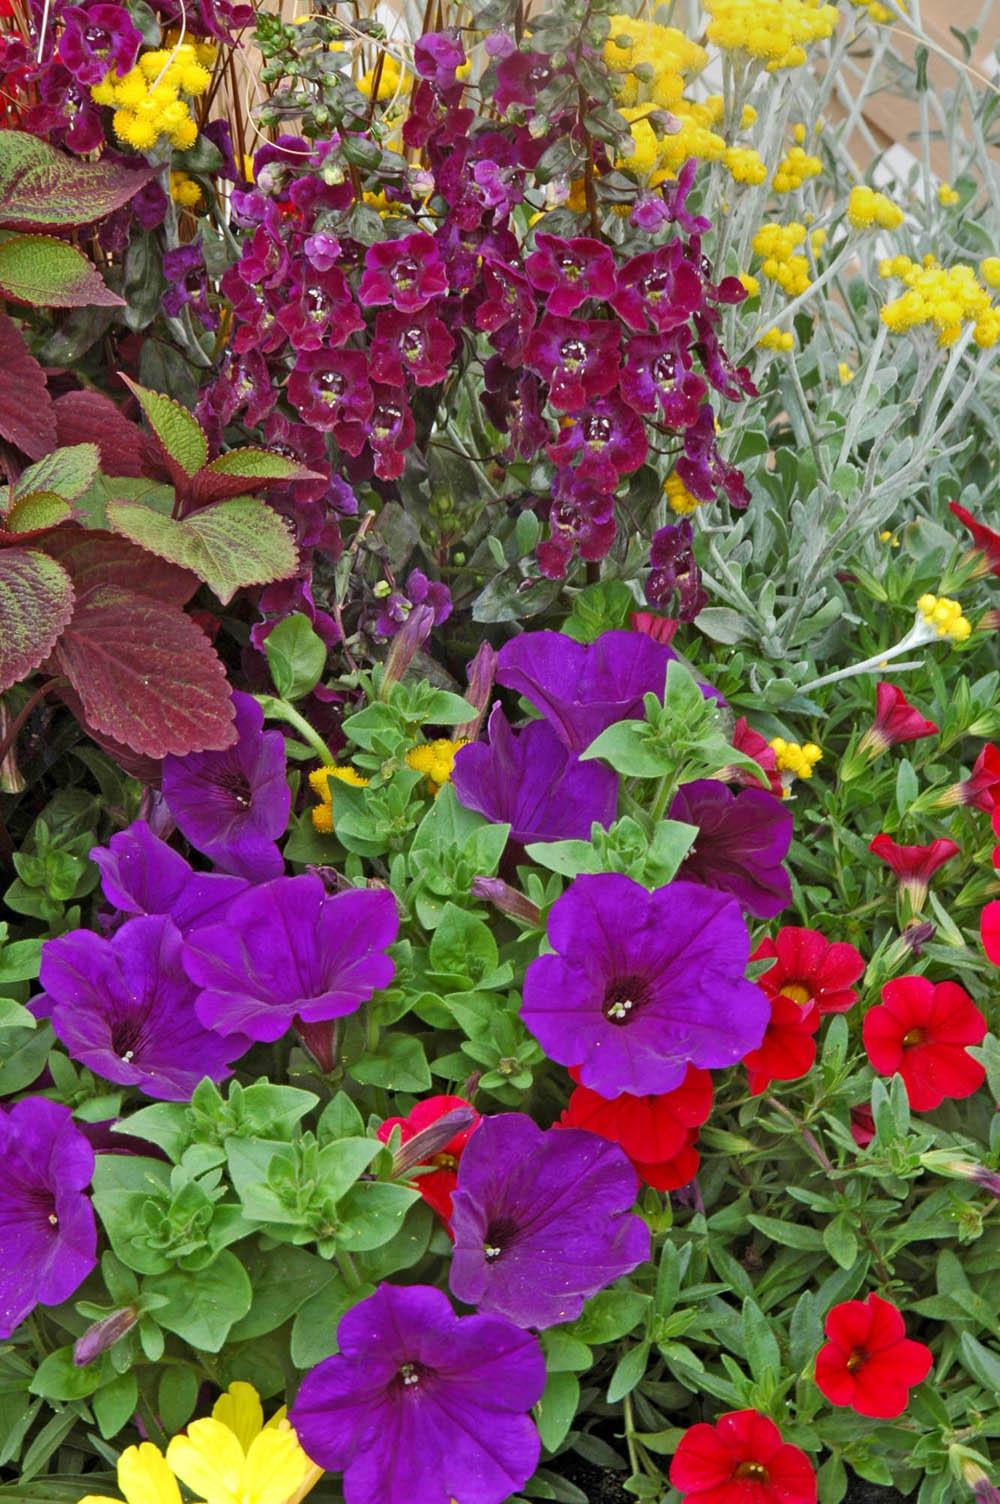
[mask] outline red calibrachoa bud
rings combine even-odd
[[[939,838],[926,845],[899,845],[883,832],[871,841],[868,849],[891,868],[898,878],[901,891],[908,895],[914,912],[919,912],[926,899],[929,880],[938,869],[959,854],[960,848],[955,842],[945,838]]]
[[[1000,576],[1000,534],[977,521],[969,511],[955,500],[949,503],[951,511],[971,534],[976,549],[982,556],[976,571],[977,574],[993,573]]]
[[[377,1130],[377,1138],[386,1143],[397,1126],[400,1130],[402,1139],[401,1154],[407,1145],[421,1135],[427,1135],[426,1156],[418,1159],[416,1163],[438,1166],[430,1173],[414,1177],[413,1186],[449,1227],[452,1213],[452,1195],[456,1186],[458,1161],[471,1135],[479,1125],[480,1117],[464,1098],[442,1095],[429,1097],[417,1103],[406,1118],[397,1117],[386,1119]],[[439,1120],[461,1109],[468,1109],[473,1115],[472,1123],[451,1135],[442,1143],[433,1141],[429,1132]]]
[[[620,1145],[643,1181],[661,1191],[672,1190],[688,1184],[698,1170],[697,1130],[710,1113],[714,1094],[710,1072],[690,1065],[682,1085],[667,1093],[638,1096],[623,1094],[612,1101],[578,1084],[560,1120],[560,1126],[585,1129]]]
[[[823,1329],[828,1340],[817,1355],[815,1367],[816,1384],[831,1404],[853,1408],[858,1414],[887,1419],[901,1415],[909,1402],[909,1389],[925,1380],[933,1365],[933,1354],[925,1344],[906,1338],[903,1319],[899,1309],[873,1292],[864,1300],[850,1300],[830,1309]]]
[[[1000,899],[985,905],[981,917],[981,940],[988,959],[995,965],[1000,966]]]
[[[938,733],[940,727],[922,716],[918,710],[908,702],[902,690],[891,683],[883,682],[876,687],[876,709],[873,724],[862,738],[858,750],[873,759],[894,745],[917,740]]]
[[[750,1095],[760,1095],[773,1080],[794,1080],[804,1075],[812,1068],[816,1055],[816,1041],[814,1037],[821,1020],[820,1008],[812,1001],[803,1005],[780,992],[771,998],[771,1018],[761,1045],[744,1057],[743,1063],[747,1071]]]
[[[679,619],[660,615],[656,613],[645,611],[631,612],[629,623],[632,629],[666,645],[671,643],[679,625]]]
[[[919,1111],[931,1110],[947,1099],[962,1099],[974,1093],[985,1080],[985,1069],[967,1053],[967,1045],[979,1045],[987,1031],[986,1021],[960,984],[948,981],[937,984],[922,976],[901,976],[882,987],[882,1003],[868,1010],[863,1023],[863,1040],[870,1064],[882,1075],[901,1074],[912,1109]]]
[[[700,1504],[813,1504],[818,1494],[815,1473],[804,1451],[783,1441],[777,1426],[767,1417],[752,1409],[724,1413],[714,1425],[699,1423],[687,1429],[670,1464],[669,1479],[685,1500]]]
[[[955,783],[943,792],[936,801],[939,806],[962,805],[971,805],[988,814],[1000,805],[1000,748],[989,742],[984,746],[976,760],[969,778]]]
[[[807,928],[789,926],[781,928],[773,939],[767,938],[760,943],[750,959],[754,961],[770,957],[775,957],[774,965],[755,980],[771,998],[781,994],[803,1007],[814,1002],[820,1015],[845,1012],[856,1002],[858,994],[850,985],[861,977],[865,967],[864,959],[854,947],[845,942],[831,942],[818,932]]]

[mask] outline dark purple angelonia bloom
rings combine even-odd
[[[106,847],[95,847],[88,853],[101,872],[101,886],[108,901],[125,916],[168,915],[183,933],[203,922],[220,919],[226,906],[249,886],[244,878],[234,876],[195,872],[185,858],[154,834],[145,821],[137,820],[125,830],[111,837]]]
[[[548,445],[549,456],[558,467],[569,467],[575,460],[580,479],[589,481],[598,489],[610,492],[616,490],[621,476],[631,473],[643,464],[648,454],[648,440],[645,426],[636,412],[615,393],[594,401],[584,409],[574,413],[566,424],[561,427],[556,441]]]
[[[448,90],[456,85],[456,70],[465,63],[465,53],[456,29],[434,33],[424,33],[414,45],[414,68],[422,78],[430,80],[438,90]]]
[[[184,307],[190,307],[197,315],[205,329],[215,329],[218,325],[218,316],[210,303],[208,279],[201,242],[193,242],[164,252],[162,260],[163,275],[168,285],[162,297],[163,311],[172,317],[177,317]]]
[[[747,366],[736,366],[726,353],[718,337],[717,331],[721,321],[716,310],[708,308],[695,316],[695,326],[698,337],[695,348],[707,376],[713,387],[731,401],[738,402],[745,396],[757,396],[758,392]]]
[[[275,841],[287,828],[291,799],[285,776],[284,739],[279,731],[263,731],[263,710],[252,696],[234,691],[236,744],[222,751],[194,752],[181,756],[169,755],[163,760],[162,791],[172,815],[183,835],[220,868],[253,881],[262,881],[282,873],[285,864]]]
[[[533,51],[515,51],[498,61],[496,76],[496,86],[493,92],[492,103],[501,113],[505,113],[511,104],[532,105],[540,92],[552,78],[552,66],[550,58],[546,54]]]
[[[372,386],[374,404],[366,435],[374,458],[374,472],[379,478],[390,480],[398,478],[405,466],[406,452],[415,438],[415,424],[405,386],[389,386],[373,381]]]
[[[448,291],[447,277],[437,244],[432,237],[423,233],[416,233],[396,240],[377,242],[366,249],[364,270],[357,295],[363,306],[389,304],[404,313],[417,311]]]
[[[277,320],[295,351],[315,351],[344,345],[351,335],[365,328],[365,321],[355,303],[343,274],[335,267],[322,271],[315,271],[307,267],[296,285],[286,291],[287,301],[277,315]]]
[[[395,900],[390,890],[350,890],[328,897],[321,877],[308,874],[277,879],[247,891],[230,906],[225,923],[200,928],[189,937],[182,957],[187,973],[201,990],[195,1007],[203,1024],[224,1034],[240,1033],[270,1043],[281,1037],[297,1017],[311,1024],[355,1012],[376,991],[390,985],[395,969],[386,952],[398,934],[399,918]]]
[[[677,331],[673,336],[635,335],[628,341],[620,383],[621,394],[625,401],[639,412],[652,413],[659,407],[665,423],[673,429],[687,428],[697,421],[707,387],[705,381],[692,371],[686,331]]]
[[[394,637],[411,614],[413,607],[427,605],[433,609],[433,626],[441,625],[452,613],[452,602],[449,587],[441,581],[431,581],[420,569],[414,569],[409,574],[403,591],[394,591],[384,600],[380,614],[375,623],[375,632],[382,637]]]
[[[645,331],[650,324],[662,334],[688,322],[691,316],[704,303],[704,291],[698,271],[685,259],[681,242],[673,239],[669,244],[631,258],[619,271],[618,288],[611,300],[612,306],[626,324],[638,331]]]
[[[5,1170],[0,1180],[0,1338],[8,1338],[36,1305],[58,1305],[69,1298],[96,1265],[97,1232],[93,1208],[85,1191],[92,1177],[95,1154],[83,1133],[74,1126],[69,1108],[40,1097],[29,1097],[0,1112],[0,1156]]]
[[[751,496],[742,473],[720,456],[717,446],[714,413],[712,407],[707,405],[701,409],[697,422],[684,431],[684,453],[676,462],[676,471],[692,494],[704,501],[714,500],[720,489],[733,507],[742,508],[748,504]]]
[[[341,1316],[337,1332],[338,1352],[306,1375],[288,1417],[309,1457],[325,1469],[342,1471],[345,1504],[441,1504],[460,1497],[463,1504],[500,1504],[521,1488],[534,1472],[540,1455],[539,1437],[527,1413],[543,1394],[546,1367],[538,1339],[499,1316],[475,1314],[457,1317],[443,1292],[425,1285],[397,1286],[384,1284]]]
[[[493,334],[513,323],[522,341],[535,323],[537,312],[536,301],[529,282],[519,270],[493,258],[484,260],[482,268],[482,286],[485,296],[476,309],[475,322],[477,328],[489,334]]]
[[[610,249],[599,241],[586,237],[563,238],[540,232],[535,239],[536,249],[525,260],[525,273],[534,288],[547,294],[547,312],[564,317],[571,314],[589,298],[610,299],[617,288],[617,279],[614,258]]]
[[[452,1227],[455,1243],[448,1286],[459,1300],[507,1317],[521,1326],[543,1328],[576,1319],[585,1300],[649,1258],[650,1236],[647,1225],[631,1211],[637,1195],[637,1174],[619,1146],[583,1130],[554,1128],[544,1132],[525,1114],[507,1113],[484,1118],[463,1151],[453,1203]]]
[[[607,828],[615,818],[617,799],[617,777],[611,769],[596,761],[580,763],[567,749],[547,722],[535,721],[515,734],[498,704],[491,713],[488,724],[489,742],[470,744],[457,752],[452,781],[458,802],[482,814],[493,823],[511,825],[510,839],[517,843],[571,839],[589,840],[594,821]],[[599,770],[600,777],[591,777],[592,770]]]
[[[652,605],[670,607],[676,595],[676,614],[680,620],[693,621],[708,603],[709,598],[702,585],[700,570],[693,553],[693,528],[688,518],[658,530],[652,536],[650,550],[651,571],[646,582],[646,599]]]
[[[377,313],[374,337],[370,346],[371,374],[376,382],[400,387],[408,375],[418,386],[431,386],[442,382],[447,375],[455,343],[444,322],[427,307],[412,314],[401,313],[393,309],[382,309]]]
[[[549,913],[548,938],[556,954],[541,955],[527,967],[521,1017],[551,1059],[578,1070],[578,1082],[608,1098],[669,1092],[681,1084],[690,1063],[706,1069],[732,1065],[761,1043],[770,1017],[770,1004],[760,989],[743,978],[750,948],[748,930],[734,898],[690,882],[674,882],[651,892],[622,874],[579,875]]]
[[[90,86],[99,83],[112,68],[120,78],[134,66],[142,40],[141,34],[133,23],[127,7],[120,4],[96,3],[63,10],[61,16],[62,28],[58,50],[61,61],[80,84]]]
[[[745,788],[736,793],[717,780],[699,780],[680,786],[669,809],[669,818],[698,827],[699,833],[677,876],[733,895],[744,910],[762,919],[773,918],[791,902],[790,878],[783,864],[793,835],[793,817],[779,801],[763,789]]]
[[[560,632],[526,632],[503,645],[497,656],[496,681],[524,696],[546,719],[566,746],[576,754],[585,750],[604,729],[623,719],[644,719],[643,696],[648,693],[663,697],[668,664],[676,657],[670,648],[642,634],[626,631],[608,631],[589,644],[580,643]]]
[[[331,432],[342,449],[354,456],[360,454],[366,439],[366,428],[374,408],[374,400],[365,353],[358,350],[324,350],[299,354],[288,382],[288,398],[304,421],[325,432]]]
[[[530,372],[518,373],[499,354],[489,358],[484,364],[484,390],[479,399],[493,426],[509,437],[506,458],[532,458],[551,437],[549,426],[541,416],[544,389],[539,379]]]
[[[71,1056],[102,1077],[119,1085],[138,1087],[145,1095],[159,1100],[187,1101],[202,1077],[220,1081],[230,1074],[230,1063],[249,1048],[250,1039],[234,1034],[225,1039],[202,1025],[195,1011],[196,990],[180,965],[183,940],[180,931],[165,914],[128,920],[109,941],[85,930],[77,930],[43,945],[40,979],[54,1031]]]
[[[550,536],[537,547],[537,557],[540,569],[548,578],[559,579],[564,577],[568,563],[577,551],[584,560],[599,560],[605,557],[610,549],[616,534],[614,494],[599,489],[581,477],[577,470],[563,470],[556,473],[554,493],[548,516]]]
[[[619,325],[612,321],[562,318],[546,313],[530,335],[525,347],[524,363],[548,383],[550,404],[563,411],[577,412],[590,402],[611,392],[617,386],[619,366]]]

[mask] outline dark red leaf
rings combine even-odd
[[[6,315],[0,315],[0,436],[36,461],[59,444],[52,400],[49,395],[43,370],[28,349],[16,324]]]
[[[142,477],[142,431],[122,414],[112,399],[97,391],[78,391],[65,394],[55,400],[54,407],[59,445],[71,445],[88,441],[95,442],[100,450],[101,469],[108,476]]]
[[[54,692],[70,711],[90,738],[128,775],[145,784],[159,786],[162,769],[162,759],[154,759],[135,751],[98,731],[86,718],[81,700],[74,689],[64,681]]]
[[[189,571],[155,557],[128,540],[108,533],[67,528],[49,536],[44,546],[47,553],[64,565],[73,580],[78,598],[96,587],[111,586],[150,595],[167,604],[184,605],[198,589],[199,581]]]
[[[51,558],[36,549],[10,548],[0,553],[0,692],[5,691],[35,669],[47,656],[72,615],[74,607],[74,588],[68,573]]]

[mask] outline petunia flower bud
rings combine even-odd
[[[482,876],[478,876],[473,879],[470,891],[472,896],[483,899],[491,903],[501,912],[513,918],[519,919],[534,926],[541,926],[541,910],[523,894],[509,885],[501,879]]]
[[[427,639],[434,624],[435,614],[432,605],[418,605],[412,609],[404,624],[394,638],[385,663],[381,684],[383,694],[393,684],[402,680],[414,656]]]
[[[107,1351],[133,1328],[139,1320],[140,1313],[136,1307],[130,1305],[114,1312],[94,1322],[76,1341],[73,1348],[73,1364],[78,1367],[87,1366],[102,1354]]]
[[[479,735],[492,692],[496,661],[496,652],[490,643],[483,641],[467,669],[468,686],[466,697],[476,714],[467,722],[456,728],[454,734],[456,740],[475,741]]]

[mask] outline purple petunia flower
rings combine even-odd
[[[345,1504],[446,1504],[454,1497],[466,1504],[499,1504],[523,1486],[537,1467],[540,1451],[538,1435],[526,1412],[542,1397],[546,1367],[538,1340],[497,1315],[457,1316],[443,1292],[425,1285],[399,1286],[384,1284],[342,1316],[337,1330],[338,1352],[307,1374],[288,1417],[309,1457],[328,1470],[342,1471]]]
[[[85,1190],[92,1178],[95,1154],[83,1133],[73,1123],[69,1108],[40,1097],[29,1097],[0,1112],[0,1152],[5,1171],[0,1181],[0,1337],[8,1338],[36,1305],[57,1305],[69,1298],[95,1266],[97,1237],[94,1211]]]
[[[365,257],[365,265],[357,296],[363,306],[390,304],[402,313],[417,311],[448,290],[447,277],[437,244],[431,235],[416,233],[397,240],[378,242],[368,247]]]
[[[699,835],[678,872],[678,877],[732,894],[743,909],[761,919],[772,918],[792,901],[789,875],[783,864],[793,835],[793,816],[769,792],[749,787],[736,793],[717,780],[707,779],[681,785],[671,805],[668,817],[698,827]]]
[[[611,769],[597,761],[582,763],[568,751],[547,721],[535,721],[515,734],[498,704],[489,717],[489,742],[464,746],[456,756],[452,782],[459,802],[497,824],[511,824],[510,839],[520,844],[567,839],[589,840],[593,822],[606,827],[615,819],[617,799],[617,777]]]
[[[63,11],[60,19],[63,27],[58,46],[60,60],[79,83],[88,86],[98,84],[112,68],[119,77],[123,76],[134,66],[142,40],[141,34],[133,23],[127,7],[120,4],[96,3],[84,6],[74,6]]]
[[[590,402],[611,392],[618,385],[620,325],[609,320],[581,320],[545,314],[530,336],[525,347],[525,364],[549,383],[549,400],[554,407],[569,412],[579,411]]]
[[[282,733],[263,730],[263,710],[252,696],[234,691],[236,745],[222,751],[197,752],[164,758],[162,784],[166,804],[183,835],[220,868],[257,882],[280,875],[285,865],[275,839],[286,830],[290,808],[290,794],[285,778],[285,754]]]
[[[619,1145],[577,1128],[541,1130],[526,1114],[508,1113],[484,1119],[463,1150],[453,1202],[452,1230],[456,1239],[448,1284],[458,1299],[507,1317],[521,1326],[545,1327],[575,1319],[590,1296],[649,1259],[650,1229],[631,1210],[637,1195],[637,1175]]]
[[[536,249],[525,260],[525,272],[533,287],[547,294],[547,312],[561,316],[570,315],[589,298],[609,299],[616,290],[617,280],[614,257],[611,250],[601,242],[587,237],[563,238],[541,232],[535,239]]]
[[[186,1101],[204,1076],[218,1081],[230,1074],[230,1063],[249,1048],[250,1040],[236,1034],[224,1039],[201,1024],[195,1011],[196,991],[181,966],[182,935],[166,914],[128,920],[109,941],[79,929],[43,945],[40,979],[46,993],[36,1001],[37,1012],[48,1011],[56,1034],[72,1056],[100,1076],[122,1086],[136,1085],[145,1095],[161,1100]]]
[[[139,819],[125,830],[112,836],[107,847],[95,847],[88,853],[100,870],[102,889],[107,900],[123,914],[133,916],[168,915],[182,933],[203,922],[220,919],[226,906],[248,886],[246,880],[235,876],[195,872],[185,858],[154,834],[146,822]]]
[[[641,634],[625,631],[609,631],[587,645],[554,631],[526,632],[503,645],[497,656],[496,681],[523,694],[548,721],[566,746],[575,754],[584,751],[604,729],[620,720],[644,718],[643,695],[651,692],[662,698],[668,665],[676,657],[669,647]]]
[[[689,1063],[706,1069],[732,1065],[761,1043],[770,1016],[769,1004],[762,991],[743,978],[750,948],[748,930],[734,899],[690,882],[673,882],[651,892],[622,874],[578,876],[549,912],[548,937],[556,953],[539,956],[527,969],[521,1018],[553,1061],[579,1069],[579,1082],[612,1100],[623,1093],[639,1095],[669,1092],[681,1084]]]
[[[450,616],[453,608],[450,591],[447,585],[439,581],[431,581],[420,569],[413,569],[407,578],[404,591],[393,591],[383,602],[374,630],[380,637],[394,637],[409,618],[414,607],[426,605],[434,612],[431,626],[438,626]]]
[[[399,915],[391,890],[351,890],[329,897],[319,876],[308,874],[277,879],[248,891],[233,903],[223,924],[204,926],[189,936],[182,959],[187,973],[201,990],[196,1006],[201,1022],[223,1034],[242,1033],[255,1040],[272,1042],[282,1036],[297,1018],[312,1024],[355,1012],[375,991],[389,986],[395,969],[386,952],[398,935]]]

